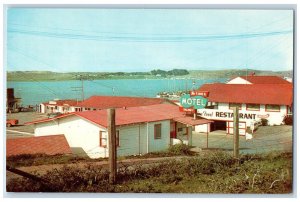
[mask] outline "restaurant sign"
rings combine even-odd
[[[233,113],[231,112],[215,111],[203,111],[200,113],[200,117],[201,116],[205,118],[228,118],[232,119],[233,117]],[[242,119],[255,119],[257,118],[257,114],[251,113],[239,113],[239,118]]]

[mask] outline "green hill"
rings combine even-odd
[[[71,72],[63,73],[47,71],[7,71],[7,81],[57,81],[83,79],[89,79],[93,80],[106,79],[150,79],[173,78],[202,79],[232,78],[238,76],[248,75],[252,72],[255,72],[255,75],[274,75],[282,77],[293,77],[293,71],[272,71],[244,69],[228,69],[226,70],[191,70],[186,73],[176,75],[175,77],[173,73],[160,75],[154,74],[153,71],[149,72]],[[170,72],[175,70],[171,70]]]

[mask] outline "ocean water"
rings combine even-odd
[[[182,90],[190,90],[194,88],[196,89],[205,83],[221,82],[225,82],[227,78],[223,78],[219,79],[169,79],[131,79],[109,80],[87,80],[83,81],[84,91],[84,99],[94,95],[104,95],[127,96],[150,97],[156,97],[157,93],[165,91],[172,92]],[[40,104],[40,103],[55,99],[76,99],[81,100],[82,94],[81,88],[82,84],[82,81],[76,80],[70,81],[55,81],[27,82],[7,82],[7,88],[14,88],[15,97],[21,97],[23,106]]]

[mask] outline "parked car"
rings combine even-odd
[[[7,119],[6,122],[6,127],[16,126],[19,122],[17,119]]]
[[[50,113],[46,114],[48,115],[48,118],[54,118],[63,114],[59,112],[54,112],[56,113]]]

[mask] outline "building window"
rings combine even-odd
[[[154,139],[161,139],[161,124],[155,124],[154,127]]]
[[[266,105],[265,107],[265,111],[279,112],[280,110],[280,106],[278,105]]]
[[[107,133],[105,131],[101,131],[99,132],[100,138],[100,147],[102,147],[106,148],[107,146]],[[116,133],[116,146],[119,147],[120,145],[119,130],[117,130]]]
[[[218,103],[217,102],[213,102],[213,104],[212,104],[214,108],[212,109],[218,109]]]
[[[216,102],[208,102],[206,108],[209,109],[218,109],[218,103]]]
[[[250,111],[259,111],[260,109],[260,104],[246,104],[246,109]]]
[[[107,133],[103,131],[101,131],[99,132],[100,140],[100,147],[102,147],[106,148],[107,146]]]
[[[233,107],[239,107],[240,111],[242,107],[242,104],[240,103],[229,103],[229,109],[233,109]]]

